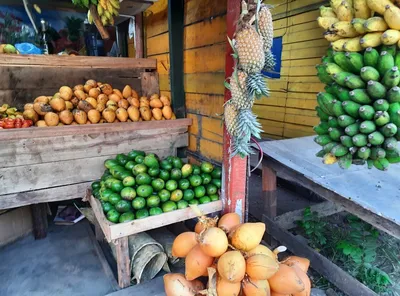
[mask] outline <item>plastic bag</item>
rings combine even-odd
[[[42,50],[34,45],[35,44],[27,43],[17,43],[19,44],[15,44],[15,46],[21,55],[22,54],[42,54]]]

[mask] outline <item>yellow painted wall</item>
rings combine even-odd
[[[223,111],[224,80],[226,29],[225,17],[226,11],[226,1],[204,0],[185,0],[184,39],[184,86],[186,101],[187,117],[194,119],[189,131],[189,151],[195,155],[221,162],[222,158],[222,129],[221,120],[219,116]],[[147,57],[157,58],[157,69],[159,73],[161,92],[170,96],[169,61],[169,48],[167,10],[167,0],[160,0],[146,11],[144,15]]]
[[[327,1],[318,0],[269,0],[268,3],[277,6],[273,9],[275,37],[283,36],[281,79],[268,80],[272,96],[256,101],[253,110],[258,116],[264,131],[263,137],[274,138],[290,138],[313,134],[312,126],[318,122],[314,109],[316,105],[316,94],[324,88],[317,78],[315,66],[326,51],[328,44],[322,36],[323,30],[317,27],[318,7]],[[204,0],[185,0],[184,56],[184,85],[188,117],[193,118],[193,125],[190,129],[189,151],[201,156],[222,162],[222,127],[219,115],[223,112],[223,108],[226,26],[226,1]],[[146,52],[148,57],[157,58],[161,92],[170,96],[168,27],[167,12],[167,0],[160,0],[145,12]]]

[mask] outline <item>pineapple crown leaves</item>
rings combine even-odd
[[[268,86],[263,74],[259,73],[248,74],[246,81],[247,93],[251,96],[249,97],[254,97],[254,95],[257,99],[261,99],[262,96],[267,96],[268,98],[270,94]]]
[[[241,109],[243,110],[239,110],[238,119],[238,129],[241,135],[242,135],[250,140],[250,137],[253,136],[259,139],[261,138],[262,127],[261,125],[257,120],[257,116],[249,109]]]
[[[250,154],[254,154],[254,151],[251,146],[249,140],[242,137],[241,138],[235,137],[234,136],[232,140],[232,144],[231,148],[232,150],[231,154],[231,158],[237,155],[238,155],[242,158],[243,158],[250,155]]]
[[[228,41],[233,51],[233,55],[232,53],[233,58],[237,60],[238,58],[238,54],[237,50],[235,46],[235,41],[236,43],[235,39],[231,39],[227,36]]]
[[[264,71],[270,71],[274,69],[276,65],[276,62],[275,57],[272,52],[271,50],[267,50],[269,51],[265,52],[265,58]]]

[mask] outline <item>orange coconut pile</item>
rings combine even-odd
[[[265,223],[247,223],[241,224],[239,216],[233,212],[220,217],[219,221],[202,216],[196,226],[194,232],[186,232],[179,235],[174,241],[172,251],[173,256],[185,258],[185,274],[168,274],[164,276],[165,291],[167,296],[193,296],[197,295],[218,296],[233,296],[237,295],[252,296],[309,296],[311,292],[311,283],[307,273],[310,263],[308,259],[294,256],[289,257],[279,263],[277,254],[286,248],[280,247],[273,251],[264,245],[260,244],[265,231]],[[203,276],[208,276],[209,280],[206,288],[198,279]]]

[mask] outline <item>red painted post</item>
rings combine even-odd
[[[241,158],[238,156],[231,158],[231,139],[225,127],[223,136],[224,142],[223,148],[224,186],[223,202],[224,206],[223,212],[226,213],[231,212],[235,212],[240,215],[242,223],[246,220],[246,192],[247,170],[247,158]],[[227,32],[228,37],[232,40],[236,27],[236,23],[240,15],[241,5],[241,1],[237,0],[227,0],[227,14],[226,18]],[[225,63],[225,77],[227,78],[231,76],[233,72],[234,63],[231,46],[227,40]],[[224,102],[230,100],[230,91],[226,88]]]

